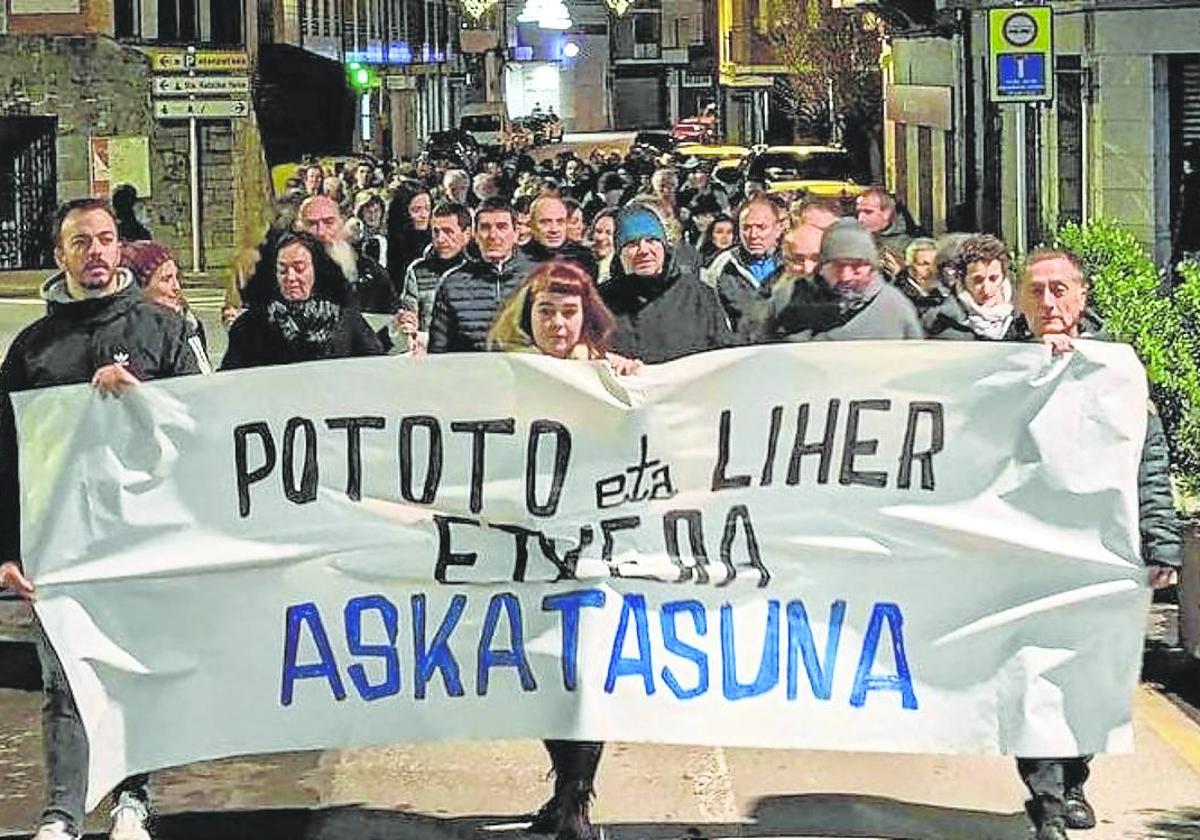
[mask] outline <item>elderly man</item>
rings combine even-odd
[[[884,281],[879,271],[879,257],[870,233],[854,220],[842,220],[824,233],[820,250],[820,283],[796,284],[790,301],[775,312],[765,331],[768,338],[794,341],[825,340],[922,339],[923,332],[915,309],[902,293]]]
[[[17,334],[0,368],[0,494],[1,585],[32,602],[37,592],[21,566],[20,509],[15,428],[8,393],[89,381],[101,393],[118,396],[138,386],[138,381],[200,372],[181,317],[144,299],[128,270],[120,267],[121,251],[115,214],[101,199],[82,199],[63,205],[56,215],[54,229],[55,259],[61,270],[43,286],[47,314]],[[38,651],[43,677],[42,719],[48,798],[35,840],[77,840],[83,835],[89,756],[89,741],[61,663],[38,622]],[[146,775],[125,780],[114,793],[112,840],[150,840],[145,825],[147,814]]]
[[[669,245],[662,221],[649,207],[633,205],[617,216],[614,238],[615,257],[611,269],[611,279],[600,288],[601,295],[615,317],[617,326],[610,342],[613,352],[650,363],[660,363],[694,353],[734,344],[718,300],[712,290],[699,281],[694,264],[678,261]]]
[[[464,263],[444,277],[434,297],[429,328],[428,353],[467,352],[482,352],[486,350],[486,337],[495,314],[534,266],[516,248],[517,236],[513,209],[506,201],[494,198],[483,202],[476,212],[474,223],[474,241],[466,250]]]
[[[895,278],[895,284],[910,300],[921,314],[940,305],[950,292],[942,284],[938,275],[936,262],[937,244],[935,240],[925,237],[919,237],[910,241],[904,252],[904,265]]]
[[[442,191],[446,201],[459,204],[467,204],[472,184],[471,176],[466,171],[459,169],[450,169],[445,172],[442,179]]]
[[[779,249],[782,230],[783,207],[764,193],[746,201],[739,213],[739,245],[718,256],[705,271],[706,282],[715,287],[733,331],[743,330],[741,322],[770,297],[773,285],[782,272],[783,262]]]
[[[1021,279],[1017,302],[1034,339],[1047,344],[1055,354],[1070,353],[1077,338],[1101,337],[1089,330],[1086,315],[1088,288],[1079,259],[1067,250],[1039,249],[1029,255]],[[1181,541],[1170,484],[1168,447],[1160,419],[1151,404],[1138,476],[1139,520],[1142,559],[1147,569],[1147,583],[1155,589],[1170,586],[1181,561]],[[1018,770],[1032,797],[1025,806],[1036,831],[1036,840],[1066,840],[1066,828],[1089,829],[1095,826],[1095,815],[1083,792],[1089,772],[1090,755],[1055,759],[1017,758]]]
[[[322,246],[343,272],[353,291],[357,305],[363,312],[389,314],[395,313],[400,307],[399,297],[386,270],[377,262],[364,254],[357,253],[350,242],[344,219],[336,202],[326,196],[311,196],[301,204],[297,217],[296,228],[310,233]]]
[[[530,206],[530,241],[519,248],[521,253],[530,263],[537,264],[554,259],[570,260],[580,266],[595,280],[598,275],[597,260],[587,247],[568,238],[569,210],[563,199],[554,194],[545,193],[537,197]]]
[[[866,190],[857,200],[857,218],[860,224],[870,232],[875,240],[881,256],[881,266],[889,277],[895,277],[903,266],[903,257],[910,238],[903,220],[898,212],[895,199],[883,189],[877,187]]]

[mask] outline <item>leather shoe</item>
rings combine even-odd
[[[1064,814],[1065,824],[1068,828],[1084,830],[1095,828],[1096,823],[1095,811],[1085,797],[1081,787],[1068,790],[1065,797],[1065,810]]]

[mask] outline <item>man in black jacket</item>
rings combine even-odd
[[[121,253],[114,212],[100,199],[83,199],[63,205],[56,216],[54,230],[55,258],[62,271],[46,281],[41,292],[47,303],[47,314],[21,331],[12,344],[0,369],[0,535],[2,541],[0,584],[32,601],[36,590],[21,566],[20,509],[15,428],[9,396],[13,392],[89,381],[102,393],[117,396],[135,387],[140,380],[199,373],[199,365],[188,343],[186,323],[172,312],[144,300],[129,271],[119,267]],[[38,651],[42,666],[44,687],[43,724],[49,799],[35,840],[77,840],[81,835],[87,786],[88,740],[61,663],[38,624]],[[145,775],[123,781],[114,794],[113,837],[122,840],[147,840]]]
[[[647,207],[634,205],[618,214],[614,238],[615,255],[610,281],[600,287],[602,298],[615,317],[616,327],[610,343],[613,352],[649,363],[665,362],[693,353],[728,346],[734,342],[715,292],[700,282],[695,265],[677,260],[668,245],[664,225],[655,212]]]
[[[1018,295],[1019,307],[1034,338],[1050,346],[1055,354],[1071,352],[1074,339],[1086,336],[1085,319],[1088,293],[1085,276],[1078,258],[1066,250],[1040,249],[1031,253],[1026,262]],[[1169,477],[1169,454],[1161,422],[1151,405],[1138,477],[1139,525],[1143,563],[1147,566],[1147,583],[1155,589],[1170,586],[1181,563],[1182,546]],[[1036,840],[1066,840],[1066,828],[1089,829],[1095,826],[1095,814],[1084,794],[1083,786],[1089,774],[1090,755],[1053,759],[1017,758],[1019,772],[1032,797],[1025,806],[1036,830]]]
[[[531,240],[520,248],[521,253],[532,265],[555,259],[561,259],[574,262],[586,271],[594,282],[598,276],[598,264],[596,258],[586,246],[569,240],[567,234],[568,208],[561,198],[553,194],[545,194],[535,199],[530,208]]]
[[[495,314],[534,266],[517,251],[514,211],[504,199],[494,198],[483,202],[476,211],[474,241],[467,249],[464,264],[444,277],[435,295],[429,329],[428,353],[465,352],[482,352],[487,349],[486,336]]]

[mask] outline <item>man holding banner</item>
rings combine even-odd
[[[21,568],[20,521],[15,426],[9,396],[12,392],[89,381],[101,394],[116,397],[137,386],[139,380],[199,373],[199,366],[188,342],[185,322],[169,311],[145,301],[127,268],[120,267],[121,253],[114,212],[100,199],[83,199],[67,203],[59,209],[54,230],[55,258],[62,271],[46,282],[42,291],[48,314],[18,334],[0,368],[0,424],[3,436],[0,440],[0,534],[3,540],[0,582],[31,602],[37,594]],[[49,798],[35,840],[73,840],[80,837],[85,813],[89,751],[88,739],[62,665],[38,622],[38,648],[44,682],[43,731]],[[145,825],[147,814],[146,774],[128,778],[114,793],[112,840],[150,840]]]
[[[1026,263],[1019,292],[1019,306],[1034,337],[1049,345],[1057,355],[1073,350],[1073,339],[1100,337],[1088,334],[1083,326],[1087,300],[1087,282],[1078,258],[1066,251],[1043,249],[1032,252]],[[1143,560],[1147,567],[1148,584],[1157,589],[1171,585],[1181,561],[1181,541],[1172,498],[1167,444],[1161,423],[1151,403],[1138,477],[1139,524]],[[1032,796],[1025,807],[1036,830],[1036,840],[1065,840],[1067,828],[1090,829],[1096,825],[1095,814],[1084,793],[1091,755],[1065,758],[1017,758],[1018,770]]]

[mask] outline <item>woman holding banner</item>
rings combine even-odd
[[[350,302],[348,284],[341,271],[318,242],[307,233],[286,233],[263,259],[241,295],[249,310],[230,327],[228,348],[222,363],[222,370],[361,356],[382,355],[385,350],[360,313]]]
[[[535,352],[565,360],[606,360],[619,375],[636,372],[642,363],[609,353],[607,343],[615,325],[613,317],[600,298],[588,274],[572,262],[550,261],[539,266],[514,293],[497,315],[488,337],[488,348],[505,352]],[[557,740],[545,740],[545,745],[551,759],[555,781],[554,795],[533,815],[530,833],[554,834],[557,840],[597,840],[602,835],[590,824],[589,805],[594,792],[593,783],[603,749],[603,742]]]

